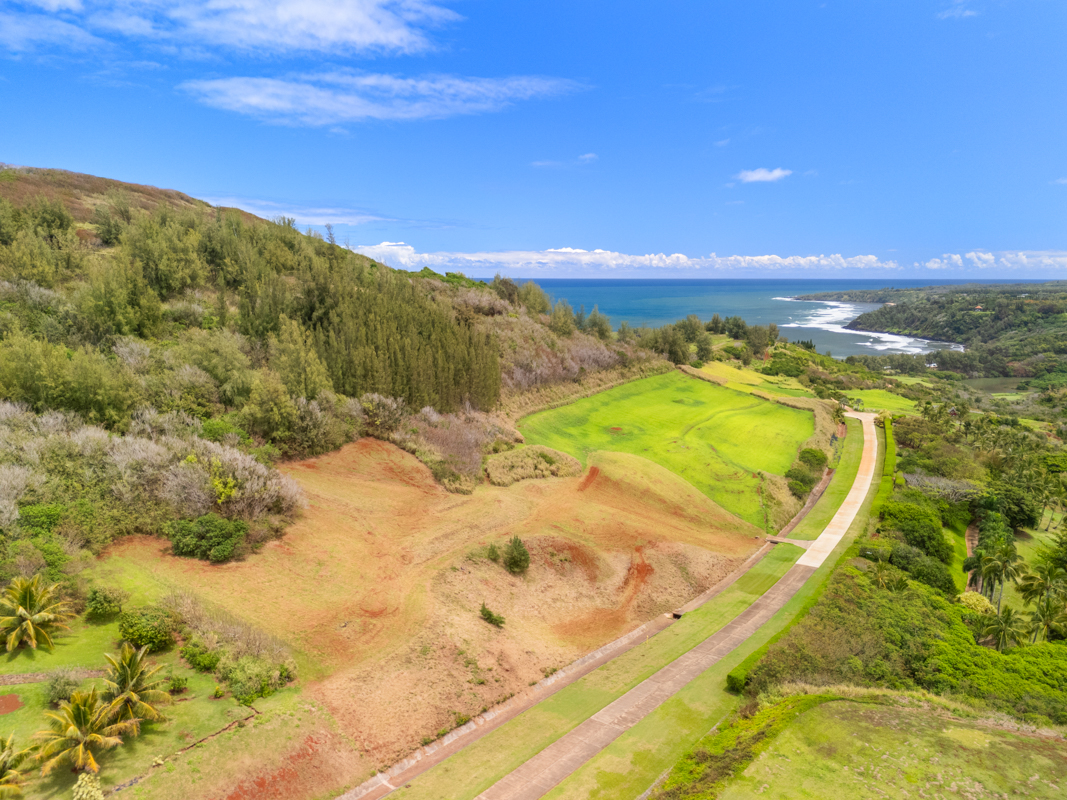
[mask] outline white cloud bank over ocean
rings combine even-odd
[[[810,278],[819,277],[939,274],[951,279],[1008,277],[1029,278],[1067,278],[1067,251],[968,252],[964,254],[945,254],[924,262],[904,264],[870,255],[844,256],[839,254],[803,256],[758,255],[706,256],[692,257],[681,254],[629,254],[604,250],[585,250],[566,247],[536,251],[442,252],[420,253],[413,246],[400,242],[383,242],[377,245],[355,246],[354,250],[396,268],[415,270],[427,266],[438,272],[454,271],[480,276],[499,272],[522,277],[677,277],[700,278],[731,277],[778,277],[791,274]]]

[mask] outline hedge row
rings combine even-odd
[[[888,416],[885,420],[885,440],[886,450],[884,460],[882,476],[879,485],[878,491],[873,502],[871,512],[872,516],[880,515],[883,505],[891,496],[894,488],[895,476],[895,467],[897,456],[897,450],[892,430],[892,421]]]

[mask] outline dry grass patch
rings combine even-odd
[[[535,445],[495,456],[487,460],[485,470],[490,482],[496,486],[507,487],[520,480],[553,477],[572,477],[581,474],[582,469],[579,461],[572,456],[550,448]]]

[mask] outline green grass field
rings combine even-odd
[[[630,453],[650,459],[684,478],[728,511],[761,528],[765,522],[758,489],[757,470],[782,475],[795,459],[800,445],[814,433],[814,420],[811,412],[793,409],[673,372],[629,383],[559,408],[533,414],[519,423],[528,444],[539,444],[570,453],[586,464],[590,453],[604,450]]]
[[[852,542],[866,527],[879,476],[878,471],[861,510],[846,535],[826,561],[787,604],[752,637],[643,720],[626,732],[547,795],[545,800],[573,800],[599,798],[615,800],[634,800],[739,704],[740,698],[725,690],[726,675],[747,657],[794,621],[798,613],[813,598]],[[829,520],[843,500],[848,488],[838,496],[830,495],[829,487],[813,511]],[[860,423],[850,419],[850,439],[863,441]],[[858,458],[846,485],[851,486],[858,467]]]
[[[999,392],[1014,392],[1021,380],[1017,378],[984,378],[966,379],[961,382],[973,389],[990,393]]]
[[[941,797],[1008,797],[1051,798],[1062,797],[1067,778],[1067,766],[1062,743],[993,728],[921,709],[833,700],[809,710],[793,721],[753,763],[716,795],[723,800],[744,800],[757,797],[790,798],[866,797],[889,798]]]
[[[915,402],[909,399],[881,389],[867,389],[865,390],[854,390],[847,393],[848,397],[862,400],[864,405],[860,410],[869,411],[882,410],[901,413],[915,413]]]
[[[905,385],[919,385],[932,388],[934,384],[921,377],[917,376],[896,375],[892,377],[897,381]]]

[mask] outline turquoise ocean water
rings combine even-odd
[[[623,320],[635,327],[665,325],[694,313],[706,322],[715,312],[724,317],[738,315],[751,324],[777,323],[789,340],[812,339],[820,353],[830,352],[836,358],[854,354],[919,353],[950,346],[902,336],[848,331],[843,326],[863,312],[879,307],[871,304],[810,302],[792,300],[798,295],[851,289],[908,288],[931,285],[945,285],[950,281],[892,280],[782,280],[734,279],[712,280],[662,279],[644,280],[616,279],[590,280],[561,279],[535,279],[555,299],[565,299],[577,310],[583,305],[588,313],[595,305],[611,319],[614,328]]]

